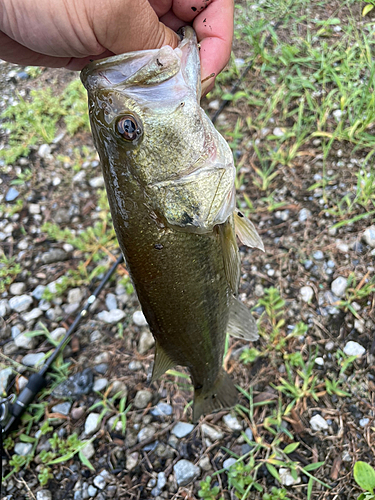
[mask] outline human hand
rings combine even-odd
[[[192,24],[197,34],[200,47],[202,85],[203,93],[209,92],[214,83],[214,78],[207,78],[212,74],[217,75],[229,60],[233,33],[233,0],[99,0],[0,0],[0,58],[20,65],[36,65],[80,70],[91,60],[136,50],[159,48],[165,45],[177,46],[179,39],[174,31],[187,24]]]

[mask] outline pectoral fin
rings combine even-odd
[[[236,209],[234,213],[234,217],[235,231],[242,244],[252,248],[257,248],[265,252],[263,243],[254,226],[250,220],[246,217],[238,210]]]
[[[229,334],[237,338],[244,339],[249,341],[253,341],[258,340],[259,336],[257,332],[257,326],[255,320],[248,309],[244,304],[240,302],[234,297],[232,297],[230,307],[229,318],[227,330],[228,330]]]
[[[168,370],[174,367],[176,364],[165,352],[161,346],[156,342],[155,358],[154,363],[151,381],[152,383],[156,380]]]
[[[238,247],[235,236],[235,233],[229,218],[229,220],[225,223],[217,226],[219,232],[224,262],[224,268],[228,283],[233,293],[237,295],[240,278],[240,259]]]

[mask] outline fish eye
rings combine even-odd
[[[129,142],[139,141],[138,140],[142,135],[143,131],[141,126],[133,115],[123,115],[117,119],[116,126],[116,130],[119,135],[124,139]]]

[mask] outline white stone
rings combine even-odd
[[[301,482],[301,478],[297,476],[297,479],[294,479],[290,472],[290,470],[286,468],[280,468],[279,471],[280,478],[281,480],[281,484],[285,486],[290,486],[294,484],[298,484]]]
[[[375,226],[370,226],[364,231],[363,238],[366,243],[373,248],[375,248]]]
[[[129,472],[130,471],[135,468],[138,462],[139,454],[138,452],[134,452],[126,456],[126,468]]]
[[[178,422],[173,428],[171,432],[178,438],[182,438],[186,436],[190,433],[191,433],[194,428],[194,425],[189,423],[183,422]]]
[[[17,312],[23,312],[29,309],[32,303],[33,303],[33,299],[28,295],[19,295],[21,296],[16,296],[12,297],[9,301],[9,305],[11,309],[15,310]]]
[[[240,431],[242,430],[242,426],[241,424],[236,417],[231,414],[228,414],[223,417],[223,421],[228,428],[233,431]]]
[[[101,425],[100,414],[98,413],[90,413],[87,418],[85,422],[85,434],[88,435],[92,434],[98,431]]]
[[[279,127],[277,127],[273,129],[273,135],[278,136],[276,137],[281,137],[285,135],[285,131],[281,128]]]
[[[23,333],[19,333],[14,340],[16,346],[25,349],[32,349],[36,347],[37,343],[38,342],[36,337],[30,337],[25,335],[27,334]]]
[[[71,304],[80,303],[83,297],[81,290],[78,288],[72,288],[74,289],[69,290],[67,300],[69,304]]]
[[[331,289],[334,294],[338,297],[344,297],[347,286],[347,279],[341,276],[338,276],[331,284]]]
[[[42,315],[43,315],[43,311],[39,308],[38,307],[33,309],[29,312],[27,312],[22,315],[21,314],[22,319],[26,322],[36,319]]]
[[[36,496],[36,500],[52,500],[52,493],[48,490],[41,490],[37,492]]]
[[[302,286],[300,290],[300,295],[303,302],[310,303],[313,298],[314,294],[314,290],[309,286]]]
[[[361,319],[355,319],[354,322],[354,328],[360,333],[364,333],[365,329],[365,324],[363,320]]]
[[[29,213],[33,215],[38,214],[40,214],[40,206],[39,204],[35,204],[31,203],[29,206]]]
[[[26,284],[22,282],[16,282],[11,284],[9,290],[12,295],[21,295],[25,292],[26,288]]]
[[[134,399],[134,406],[139,409],[143,409],[147,407],[147,405],[151,402],[152,398],[152,393],[149,391],[145,390],[141,390],[136,393],[136,395]]]
[[[317,414],[310,419],[310,425],[312,430],[316,432],[326,430],[328,429],[328,425],[326,421],[321,415]]]
[[[90,179],[89,183],[91,187],[96,188],[98,188],[104,186],[104,180],[103,176],[97,176],[99,177],[95,177],[91,179]]]
[[[318,357],[315,359],[315,363],[319,366],[323,366],[324,364],[324,359],[322,357]]]
[[[149,330],[146,330],[141,333],[138,345],[138,352],[141,354],[145,354],[148,350],[154,346],[155,342],[155,341],[152,334]]]
[[[87,440],[87,444],[81,449],[81,453],[89,460],[95,455],[95,449],[92,442],[88,441]],[[84,440],[83,442],[85,442]]]
[[[22,358],[22,364],[29,367],[33,367],[40,366],[44,364],[45,354],[43,353],[30,353],[32,354],[28,354]]]
[[[356,356],[361,357],[366,351],[366,350],[363,346],[358,343],[354,341],[348,341],[345,346],[343,350],[346,355],[351,356]]]
[[[97,316],[100,320],[106,322],[104,323],[112,324],[120,322],[125,316],[125,312],[119,309],[114,309],[110,311],[101,311]]]
[[[207,424],[202,424],[201,429],[204,436],[207,437],[213,442],[217,440],[221,440],[222,439],[224,435],[222,431],[218,430],[211,426]]]
[[[196,466],[192,463],[187,460],[183,459],[177,462],[173,467],[174,472],[176,480],[179,486],[185,486],[192,481],[197,478],[200,474],[200,468]]]
[[[140,327],[145,326],[147,326],[147,321],[142,311],[135,311],[133,315],[133,320],[134,324]]]

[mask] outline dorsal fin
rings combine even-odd
[[[165,352],[158,342],[156,341],[155,357],[152,375],[151,382],[153,382],[156,380],[168,370],[174,367],[176,364]]]

